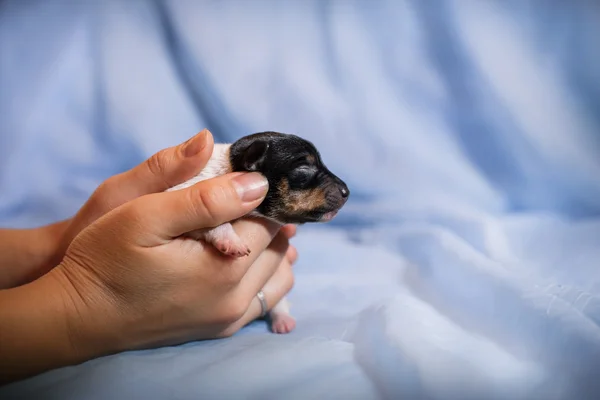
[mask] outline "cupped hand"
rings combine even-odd
[[[219,225],[243,216],[260,204],[267,190],[266,180],[258,173],[232,174],[201,182],[184,190],[146,195],[130,201],[112,210],[87,227],[72,241],[61,264],[50,273],[64,288],[69,335],[74,347],[84,359],[113,352],[229,336],[260,315],[260,305],[255,295],[263,288],[269,307],[273,307],[293,286],[291,266],[297,255],[287,241],[295,232],[295,227],[280,227],[265,220],[242,219],[234,222],[234,229],[252,250],[248,257],[236,259],[227,258],[210,246],[183,236],[186,232]]]
[[[4,289],[20,286],[36,280],[60,263],[68,246],[76,235],[87,226],[107,212],[131,200],[147,194],[161,192],[194,176],[206,165],[212,153],[213,147],[213,138],[209,131],[204,130],[181,145],[162,150],[132,169],[107,179],[95,191],[74,217],[45,226],[29,229],[0,229],[0,262],[2,266],[0,277],[0,288]]]
[[[53,266],[59,263],[74,237],[82,230],[103,215],[129,201],[144,195],[162,192],[193,177],[202,170],[210,158],[214,145],[213,135],[205,129],[185,142],[178,145],[161,150],[140,164],[129,170],[111,177],[102,182],[73,218],[62,224],[66,224],[53,256],[54,262],[48,263]]]

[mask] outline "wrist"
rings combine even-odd
[[[68,219],[38,228],[35,234],[38,245],[37,251],[39,259],[39,268],[41,272],[45,273],[53,268],[60,263],[64,255],[63,239],[71,223],[71,219]]]
[[[84,267],[67,257],[47,275],[61,287],[62,302],[64,311],[66,333],[69,339],[72,353],[80,360],[86,360],[119,352],[126,349],[122,335],[123,333],[118,322],[121,315],[116,301],[105,287]]]
[[[68,226],[69,221],[64,221],[34,229],[10,229],[0,230],[0,267],[2,268],[0,276],[0,289],[16,287],[33,281],[46,273],[60,261],[57,251],[62,236]]]
[[[81,348],[73,346],[73,342],[69,332],[70,320],[75,314],[65,299],[65,295],[62,283],[54,278],[52,274],[47,274],[42,277],[30,283],[14,288],[0,291],[0,383],[5,383],[29,377],[56,368],[80,363],[88,358]]]

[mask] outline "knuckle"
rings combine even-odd
[[[108,209],[112,208],[112,198],[115,191],[117,187],[116,176],[112,176],[101,183],[96,189],[92,195],[89,200],[93,204],[94,208],[99,208],[101,209],[108,208]]]
[[[236,321],[232,319],[230,315],[222,311],[220,311],[213,314],[209,322],[212,325],[227,327],[231,325]]]
[[[222,268],[220,273],[217,278],[217,284],[222,288],[226,290],[230,290],[234,288],[240,284],[241,278],[240,274],[235,272],[233,268]]]
[[[287,293],[291,291],[294,286],[295,282],[295,277],[293,273],[293,270],[291,265],[287,263],[282,264],[283,272],[282,270],[280,288],[283,293]]]
[[[276,235],[271,244],[272,248],[276,251],[282,254],[286,253],[290,245],[288,238],[283,235]]]
[[[290,292],[293,288],[295,284],[295,278],[291,268],[289,268],[286,275],[283,284],[285,294],[286,293]]]
[[[290,245],[286,253],[287,259],[290,264],[290,266],[295,263],[298,257],[298,252],[296,248],[292,245]]]
[[[228,338],[234,335],[242,329],[244,325],[240,320],[227,324],[224,328],[218,335],[219,338]]]
[[[145,164],[147,168],[153,176],[161,177],[165,176],[172,158],[167,148],[156,153],[146,160]]]
[[[244,271],[243,271],[235,265],[235,261],[228,260],[224,259],[220,253],[218,255],[218,250],[213,248],[216,258],[211,257],[212,261],[210,266],[207,270],[204,278],[211,283],[213,287],[217,289],[223,296],[227,296],[227,298],[238,289],[244,275]]]
[[[237,326],[233,325],[223,330],[219,336],[219,338],[229,338],[239,331],[239,329]]]
[[[198,219],[201,219],[205,221],[207,225],[210,225],[215,219],[214,207],[210,197],[207,193],[205,188],[197,186],[192,186],[187,194],[187,203],[190,207],[189,212]]]
[[[226,301],[221,312],[221,317],[224,323],[232,324],[239,320],[243,317],[246,312],[248,308],[248,303],[243,299],[239,296],[233,296],[227,301]]]
[[[116,175],[108,178],[101,183],[98,187],[96,191],[99,192],[103,192],[108,191],[115,186],[116,186]]]
[[[230,197],[224,184],[215,184],[213,185],[201,185],[193,186],[189,192],[189,201],[193,208],[193,212],[198,216],[204,219],[209,225],[215,225],[219,223],[220,219],[220,210],[227,202]]]
[[[119,210],[119,219],[124,222],[124,226],[134,230],[138,227],[145,218],[147,214],[146,209],[142,202],[138,202],[134,200],[134,201],[123,206],[123,208]]]

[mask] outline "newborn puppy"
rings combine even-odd
[[[272,132],[262,132],[243,137],[232,144],[215,144],[212,156],[203,170],[196,176],[185,182],[168,190],[178,190],[191,186],[198,182],[232,172],[259,172],[265,176],[269,183],[268,193],[260,206],[250,213],[250,216],[266,218],[279,224],[301,224],[311,222],[329,222],[347,201],[350,191],[344,182],[327,169],[314,145],[308,141],[294,135]],[[241,257],[249,254],[250,250],[234,230],[230,222],[214,228],[196,231],[187,235],[212,245],[226,256]],[[295,327],[295,320],[290,315],[288,301],[284,298],[269,313],[272,331],[278,333],[287,333]]]

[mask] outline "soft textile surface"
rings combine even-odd
[[[594,2],[450,1],[192,1],[5,1],[0,2],[0,221],[3,226],[34,226],[72,215],[102,179],[136,164],[160,149],[180,142],[207,126],[221,142],[264,129],[294,132],[314,141],[330,168],[347,181],[352,191],[351,201],[332,224],[302,228],[296,241],[300,254],[296,284],[291,296],[299,328],[285,337],[270,334],[264,322],[256,322],[231,339],[115,355],[51,372],[6,388],[2,395],[70,399],[223,399],[227,398],[280,399],[573,399],[600,398],[600,94],[600,8]]]

